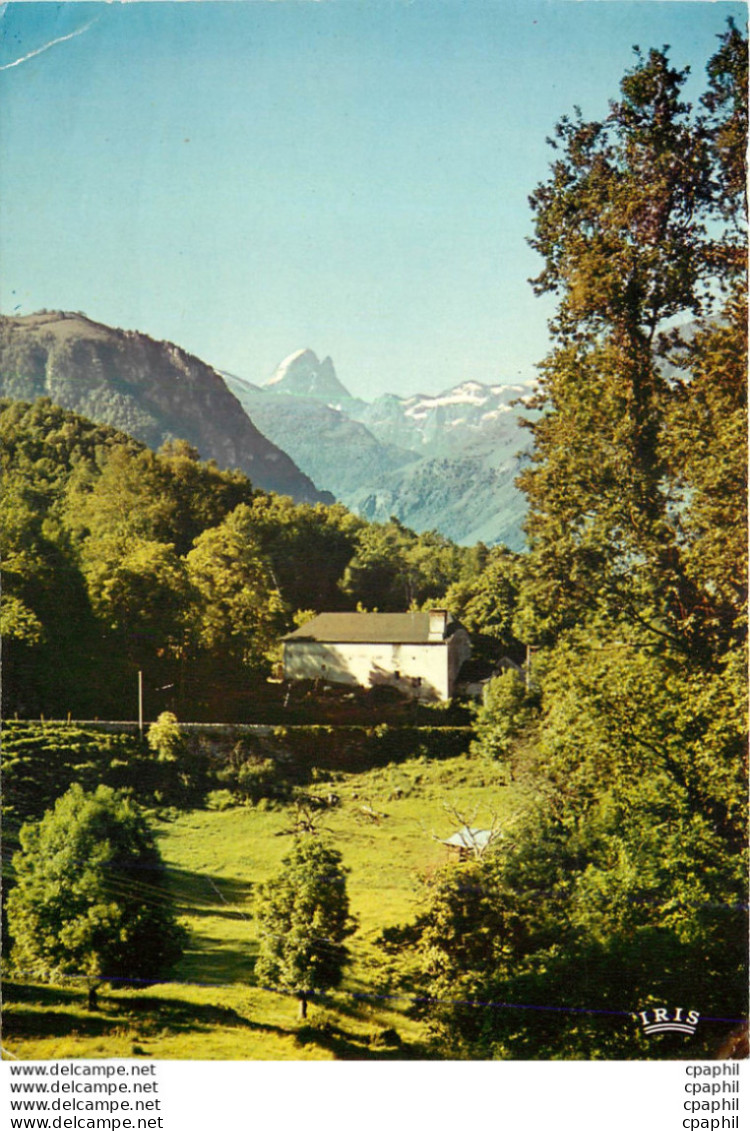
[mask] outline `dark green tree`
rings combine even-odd
[[[723,218],[730,220],[731,226],[717,245],[718,259],[716,266],[735,277],[744,277],[746,269],[747,231],[748,47],[747,38],[729,18],[725,33],[719,37],[721,45],[708,64],[708,89],[701,101],[707,111],[706,128],[715,164],[719,171],[714,184],[715,199]]]
[[[283,626],[284,603],[274,583],[271,570],[258,542],[252,509],[241,503],[222,523],[203,532],[186,558],[187,574],[196,595],[193,611],[198,646],[218,664],[239,666],[257,674],[266,667],[268,653]]]
[[[672,485],[673,519],[680,551],[680,566],[695,598],[688,611],[711,655],[718,656],[744,638],[746,628],[748,559],[747,530],[747,305],[742,295],[727,302],[721,320],[698,331],[681,351],[681,360],[689,379],[675,387],[665,424],[664,449]]]
[[[482,563],[478,571],[461,578],[450,585],[445,596],[445,605],[469,631],[492,637],[506,651],[517,651],[520,645],[514,634],[513,626],[523,570],[523,557],[500,545],[484,551]]]
[[[259,888],[257,914],[260,927],[260,951],[256,967],[256,976],[259,981],[293,994],[298,998],[300,1018],[306,1018],[308,998],[339,985],[347,958],[344,940],[356,929],[349,912],[349,902],[346,887],[346,872],[339,852],[312,836],[298,840],[292,850],[284,859],[280,873]]]
[[[678,1034],[652,1043],[626,1021],[627,1013],[686,996],[705,1017],[741,1018],[747,1009],[746,816],[745,510],[746,478],[746,285],[742,255],[746,217],[741,173],[746,140],[746,42],[731,25],[709,67],[709,90],[697,115],[680,98],[685,75],[671,67],[664,50],[639,55],[605,121],[562,120],[551,178],[531,197],[537,223],[534,244],[546,262],[535,286],[559,296],[553,351],[542,366],[541,418],[532,424],[535,448],[520,481],[529,499],[529,552],[513,623],[520,636],[542,646],[534,661],[540,699],[535,748],[524,746],[523,809],[465,883],[441,882],[432,892],[420,948],[428,995],[439,998],[429,1012],[441,1050],[456,1055],[511,1057],[672,1057],[714,1054],[730,1026],[706,1025],[689,1045]],[[512,749],[513,702],[485,711],[486,743]],[[676,331],[675,318],[695,320]],[[454,977],[461,995],[448,995]]]
[[[677,657],[667,660],[624,640],[619,648],[604,640],[586,652],[572,641],[557,649],[545,675],[546,708],[535,769],[521,782],[528,800],[487,856],[431,883],[419,953],[426,979],[424,993],[436,999],[428,1014],[442,1051],[454,1055],[509,1057],[656,1058],[714,1054],[732,1025],[706,1024],[694,1038],[649,1042],[627,1018],[628,1012],[685,998],[707,1018],[742,1018],[747,1006],[747,914],[743,893],[746,883],[743,672],[741,652],[710,680],[697,670],[690,677]]]
[[[89,794],[75,783],[38,822],[23,825],[20,832],[21,849],[12,860],[17,882],[8,899],[8,925],[13,941],[12,962],[22,976],[79,979],[88,983],[90,1004],[95,1005],[97,987],[108,980],[139,983],[164,977],[181,954],[185,934],[178,923],[166,882],[165,872],[155,841],[143,817],[129,799],[104,785]]]
[[[3,591],[0,621],[3,643],[3,703],[6,713],[37,714],[41,712],[65,713],[83,701],[90,703],[89,690],[94,669],[92,657],[96,644],[96,628],[85,584],[68,536],[57,517],[53,502],[30,469],[18,467],[3,468],[0,492],[0,555],[3,565]]]
[[[160,713],[156,721],[150,725],[147,734],[147,745],[159,761],[170,762],[178,761],[185,753],[186,745],[177,718],[172,712],[166,711]]]
[[[594,608],[650,624],[655,632],[683,638],[685,649],[698,647],[700,596],[681,564],[671,466],[663,439],[671,406],[680,383],[689,383],[689,374],[668,369],[664,359],[675,339],[674,319],[710,315],[720,304],[719,290],[726,272],[720,249],[736,241],[737,211],[727,216],[728,168],[715,129],[680,97],[686,73],[671,67],[666,52],[653,50],[622,79],[621,96],[601,122],[564,118],[557,128],[551,177],[531,195],[536,233],[531,245],[544,257],[544,268],[534,282],[536,292],[558,295],[558,314],[552,326],[556,346],[541,367],[541,418],[530,424],[536,442],[530,463],[519,480],[529,499],[528,531],[532,557],[528,590],[537,614],[537,636],[578,622]],[[726,85],[731,77],[725,65],[710,81],[721,84],[722,107],[731,99]],[[745,93],[735,85],[732,97],[741,103]]]
[[[534,714],[534,696],[526,689],[524,675],[510,669],[491,679],[476,710],[474,725],[476,739],[471,748],[483,756],[496,760],[505,767],[512,780],[513,774],[511,756],[514,740],[530,722]]]
[[[357,533],[365,524],[339,504],[333,506],[297,504],[287,497],[259,493],[252,503],[252,519],[256,537],[264,555],[273,572],[274,584],[290,609],[312,608],[319,612],[337,610],[347,605],[338,583],[355,551]]]

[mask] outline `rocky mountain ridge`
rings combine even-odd
[[[127,432],[156,450],[169,439],[182,438],[224,468],[239,467],[256,486],[311,503],[339,501],[371,521],[387,521],[393,516],[419,532],[434,528],[460,544],[503,542],[515,550],[523,547],[524,500],[515,487],[520,452],[528,446],[529,434],[518,427],[519,417],[534,415],[525,405],[533,384],[487,385],[471,379],[439,394],[383,395],[368,403],[352,396],[339,379],[330,356],[320,361],[311,349],[301,349],[285,358],[264,385],[218,371],[171,342],[160,342],[138,332],[115,329],[78,314],[46,311],[22,317],[0,317],[0,396],[27,401],[44,395],[63,407]]]
[[[529,446],[529,434],[519,427],[520,416],[535,416],[526,403],[535,389],[533,383],[487,385],[471,379],[437,395],[417,394],[406,397],[386,393],[369,403],[352,396],[338,378],[330,357],[321,363],[312,349],[303,349],[287,357],[263,386],[225,373],[226,382],[261,429],[291,456],[318,484],[331,490],[340,501],[372,521],[387,521],[392,515],[417,531],[437,529],[461,544],[504,542],[515,550],[523,547],[522,523],[526,504],[514,484],[521,452]]]
[[[280,363],[271,377],[263,386],[265,392],[290,396],[299,396],[327,405],[339,407],[343,404],[353,403],[353,399],[338,378],[331,357],[325,357],[321,362],[312,350],[306,348],[295,352]]]
[[[136,331],[123,331],[96,322],[81,314],[47,310],[33,315],[0,318],[0,396],[29,401],[45,396],[61,406],[129,433],[155,450],[170,439],[183,438],[196,448],[203,459],[214,459],[222,468],[237,468],[246,473],[255,486],[288,495],[301,502],[333,502],[332,494],[318,489],[289,456],[258,430],[216,370],[171,342],[156,341]]]

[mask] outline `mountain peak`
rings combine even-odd
[[[290,355],[282,361],[264,387],[269,392],[309,398],[327,403],[351,400],[351,396],[337,377],[331,357],[325,357],[322,362],[310,348],[304,348]]]
[[[266,383],[267,388],[277,384],[286,379],[291,369],[293,374],[298,371],[300,372],[318,368],[320,364],[316,354],[310,348],[303,348],[291,354],[279,363],[271,378]]]

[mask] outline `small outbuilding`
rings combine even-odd
[[[476,829],[465,826],[440,843],[452,849],[457,851],[459,856],[463,859],[473,856],[479,856],[496,837],[497,833],[492,830]]]
[[[452,697],[459,670],[472,653],[468,632],[445,610],[437,609],[423,612],[391,613],[322,613],[295,631],[282,638],[284,674],[286,680],[318,680],[363,687],[390,686],[411,697],[424,700],[446,700]]]

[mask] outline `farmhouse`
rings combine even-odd
[[[391,686],[411,697],[429,700],[446,700],[452,696],[458,671],[471,654],[471,645],[467,631],[444,609],[425,612],[391,613],[323,613],[284,638],[284,677],[289,680],[315,679],[370,688],[381,685]]]

